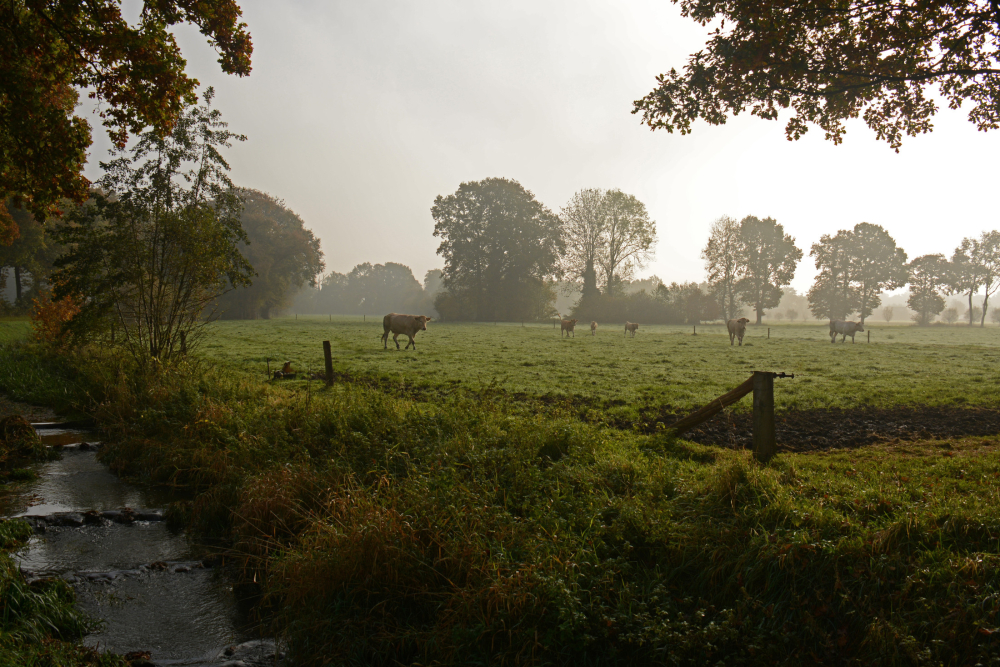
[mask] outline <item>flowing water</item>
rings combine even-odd
[[[62,459],[37,466],[38,478],[13,514],[29,520],[37,533],[17,557],[26,578],[61,577],[75,587],[79,606],[92,616],[105,621],[102,631],[84,637],[83,644],[118,653],[148,652],[153,665],[274,665],[280,662],[274,642],[255,636],[252,627],[244,621],[231,587],[221,573],[202,562],[183,534],[168,530],[161,511],[171,496],[122,481],[95,459],[96,446],[85,444],[89,434],[79,431],[49,430],[40,432],[44,443],[62,450]]]

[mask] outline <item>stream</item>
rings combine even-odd
[[[169,494],[123,482],[95,458],[97,446],[88,442],[91,435],[81,430],[47,429],[38,431],[44,444],[60,449],[63,459],[37,465],[38,479],[30,485],[21,505],[12,515],[25,518],[36,529],[33,539],[15,556],[28,580],[60,576],[75,588],[79,607],[93,617],[105,621],[102,631],[84,637],[82,644],[121,654],[148,653],[147,665],[189,665],[193,667],[272,667],[283,662],[274,641],[258,637],[241,613],[231,586],[220,572],[200,560],[184,534],[167,529],[162,510],[173,499]]]

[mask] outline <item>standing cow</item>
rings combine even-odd
[[[638,323],[633,323],[626,321],[625,326],[625,335],[627,336],[630,331],[632,336],[634,338],[636,330],[638,329],[639,325]]]
[[[560,332],[561,338],[564,331],[568,338],[571,332],[575,339],[575,326],[579,320],[577,319],[571,319],[569,320],[561,320],[561,330]]]
[[[592,336],[596,336],[596,332],[598,327],[598,323],[596,321],[592,321],[590,326],[592,334]]]
[[[407,315],[391,313],[384,316],[383,321],[384,332],[381,338],[384,344],[384,349],[387,349],[387,342],[389,334],[393,333],[393,340],[399,350],[398,335],[403,334],[408,336],[409,341],[405,349],[408,349],[412,345],[415,351],[415,335],[420,331],[426,330],[426,323],[433,319],[430,317],[419,315]]]
[[[845,342],[848,335],[852,338],[852,344],[855,342],[854,337],[857,332],[864,332],[863,325],[859,322],[854,322],[838,320],[830,320],[830,328],[829,332],[831,337],[831,343],[835,343],[838,334],[843,335],[842,342]]]
[[[749,320],[746,318],[739,318],[739,319],[727,321],[727,327],[732,347],[734,343],[734,339],[738,339],[740,347],[741,346]]]

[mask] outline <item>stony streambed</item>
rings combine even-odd
[[[161,509],[171,500],[167,495],[121,481],[95,458],[97,446],[87,443],[88,434],[78,431],[51,429],[39,431],[44,443],[62,450],[62,459],[38,465],[39,479],[31,485],[15,516],[23,517],[35,528],[35,536],[17,556],[26,578],[60,577],[74,585],[81,609],[105,622],[103,630],[82,640],[87,645],[123,654],[149,654],[132,664],[246,667],[281,664],[280,654],[272,640],[259,638],[242,618],[231,587],[211,563],[200,559],[183,534],[168,530]]]

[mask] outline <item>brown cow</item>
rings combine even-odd
[[[398,335],[403,334],[408,336],[409,341],[405,349],[409,349],[411,344],[415,351],[415,342],[414,338],[417,333],[422,330],[426,330],[426,323],[433,319],[430,317],[419,315],[406,315],[391,313],[384,316],[383,321],[384,332],[380,339],[384,342],[384,349],[387,349],[387,342],[390,331],[393,335],[393,340],[399,350]]]
[[[731,347],[734,343],[734,338],[738,338],[740,347],[742,344],[746,329],[746,325],[750,321],[746,318],[739,318],[739,319],[727,321],[727,327],[731,343]]]
[[[563,331],[564,333],[565,331],[568,338],[571,332],[575,338],[575,326],[579,320],[577,319],[573,319],[569,320],[561,320],[561,329],[560,334],[562,338]]]
[[[625,326],[625,335],[627,336],[630,331],[634,339],[636,330],[638,329],[639,325],[638,323],[633,323],[626,321]]]
[[[596,336],[596,331],[598,327],[598,323],[596,321],[592,321],[590,326],[592,334],[592,336]]]

